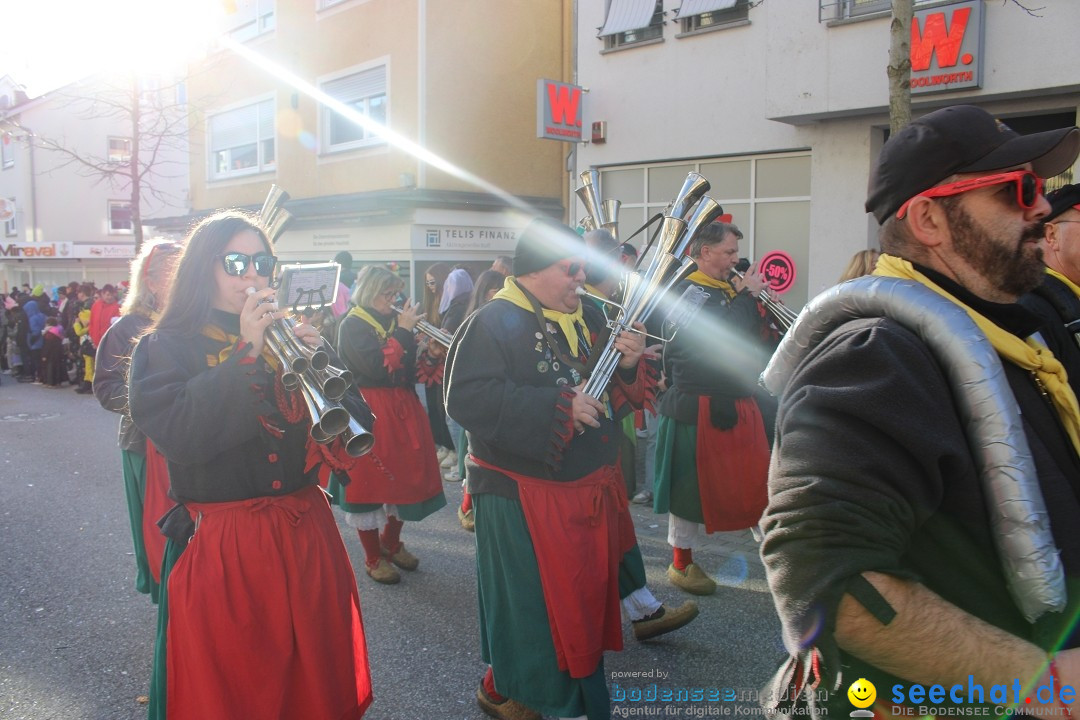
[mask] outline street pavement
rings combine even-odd
[[[134,564],[116,438],[117,417],[101,409],[93,397],[16,382],[3,374],[0,397],[0,718],[7,720],[125,720],[145,717],[156,608],[134,589]],[[376,699],[365,717],[371,720],[476,719],[487,717],[475,706],[475,689],[484,669],[478,650],[473,536],[458,525],[455,508],[462,494],[458,484],[445,484],[448,506],[422,523],[406,525],[402,538],[422,563],[397,586],[378,586],[361,571],[358,578]],[[748,532],[709,535],[694,559],[722,585],[714,596],[698,599],[702,615],[688,627],[648,643],[636,642],[627,626],[625,651],[606,654],[605,669],[615,698],[627,691],[627,699],[612,703],[615,717],[659,716],[683,718],[758,713],[754,698],[783,657],[778,621],[767,591],[756,545]],[[652,591],[671,606],[689,597],[669,585],[664,574],[671,557],[666,542],[666,519],[641,506],[631,506]],[[649,702],[652,685],[661,690],[733,690],[740,699],[733,702]],[[363,554],[356,534],[339,522],[355,568],[363,568]],[[631,701],[641,691],[645,700]]]

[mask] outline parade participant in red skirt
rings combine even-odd
[[[159,460],[161,456],[131,420],[129,413],[127,387],[128,360],[134,343],[159,316],[182,245],[170,242],[146,242],[132,265],[130,289],[121,308],[121,317],[106,331],[97,350],[93,386],[94,394],[103,408],[120,414],[119,438],[125,490],[132,533],[137,570],[135,584],[137,591],[150,595],[153,602],[158,602],[160,575],[165,539],[155,524],[175,503],[167,497],[169,487],[166,463]]]
[[[404,521],[420,521],[446,504],[435,446],[428,419],[415,392],[416,342],[412,331],[421,316],[416,306],[407,302],[399,316],[392,304],[405,285],[398,276],[380,266],[368,266],[360,272],[352,298],[355,307],[344,317],[338,328],[338,351],[380,424],[372,451],[349,465],[346,484],[342,474],[331,474],[329,489],[335,501],[346,512],[348,525],[356,528],[365,553],[366,573],[379,583],[396,584],[401,576],[393,566],[409,571],[416,570],[420,561],[406,549],[400,537]]]
[[[536,717],[525,709],[559,717],[609,718],[611,709],[603,669],[603,651],[622,647],[619,589],[619,560],[636,544],[624,487],[618,468],[617,426],[602,403],[579,390],[603,319],[589,323],[576,291],[583,284],[583,247],[574,232],[552,221],[536,220],[522,232],[514,259],[514,274],[492,301],[468,318],[453,341],[447,359],[447,410],[469,433],[467,476],[475,518],[482,657],[492,668],[476,694],[480,707],[494,717]],[[643,401],[645,380],[638,363],[644,347],[643,335],[626,333],[616,343],[623,354],[610,388],[612,407]]]
[[[196,226],[179,260],[172,290],[162,315],[138,343],[131,360],[129,394],[132,419],[168,460],[172,496],[184,505],[183,517],[194,521],[184,528],[165,522],[171,538],[191,537],[167,580],[167,719],[172,720],[263,718],[344,720],[360,718],[371,701],[370,675],[355,577],[331,510],[317,483],[317,471],[305,472],[311,423],[299,393],[285,390],[276,361],[264,342],[264,330],[284,313],[276,311],[269,282],[275,260],[265,234],[253,217],[232,210],[211,216]],[[357,392],[342,401],[357,420],[370,429],[373,418]],[[300,324],[292,330],[302,341],[315,345],[321,340],[314,328]]]
[[[766,428],[759,402],[772,402],[754,397],[757,380],[771,353],[773,338],[757,296],[766,283],[752,266],[741,280],[726,281],[738,260],[738,241],[743,235],[732,223],[718,221],[700,230],[688,249],[699,268],[672,292],[677,297],[692,283],[709,294],[700,312],[664,348],[664,368],[672,386],[660,400],[655,469],[654,512],[670,514],[668,539],[675,555],[666,575],[674,585],[692,594],[707,595],[716,591],[716,582],[692,560],[692,549],[701,523],[708,533],[755,528],[765,507],[769,451]]]

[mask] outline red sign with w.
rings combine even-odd
[[[537,137],[567,141],[582,141],[582,87],[543,79],[538,82],[537,113]]]
[[[981,86],[982,20],[982,0],[970,0],[964,2],[917,12],[913,19],[911,30],[911,89],[913,93]]]

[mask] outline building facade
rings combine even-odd
[[[43,284],[48,290],[72,281],[90,281],[99,285],[126,281],[134,251],[134,223],[130,174],[135,120],[131,109],[137,96],[142,137],[137,168],[142,173],[140,211],[144,223],[155,215],[172,216],[187,210],[187,168],[186,127],[177,122],[183,115],[182,85],[165,84],[159,79],[144,80],[96,76],[30,99],[11,78],[0,79],[0,196],[3,200],[3,236],[0,240],[0,287],[5,291],[15,286]]]
[[[414,297],[421,293],[426,267],[438,260],[484,270],[498,254],[511,253],[528,212],[562,216],[568,181],[565,144],[536,138],[536,79],[562,79],[570,73],[571,0],[479,0],[462,4],[453,0],[313,0],[303,3],[252,0],[236,3],[225,29],[240,49],[224,49],[189,71],[188,84],[192,115],[191,185],[193,214],[160,224],[161,229],[180,233],[197,217],[224,207],[258,208],[274,183],[292,196],[284,206],[295,218],[277,242],[276,251],[285,262],[330,260],[340,250],[350,251],[356,269],[369,262],[389,265],[409,280]],[[372,122],[390,129],[394,137],[386,137]]]
[[[721,203],[745,233],[741,254],[756,259],[778,249],[793,258],[797,276],[783,299],[794,308],[834,283],[854,251],[876,246],[876,222],[863,210],[869,171],[888,133],[889,0],[579,0],[577,18],[577,82],[590,89],[584,115],[586,129],[597,123],[598,137],[577,151],[577,170],[599,169],[602,197],[621,199],[620,232],[627,235],[669,202],[689,170],[700,172],[712,182],[711,196]],[[1018,4],[969,0],[965,2],[915,2],[912,116],[952,104],[978,104],[1021,133],[1075,125],[1080,98],[1080,76],[1075,71],[1080,55],[1071,30],[1080,26],[1080,2],[1045,0],[1033,15]],[[1052,61],[1030,51],[1034,42],[1052,50]],[[1071,181],[1071,172],[1053,182]]]

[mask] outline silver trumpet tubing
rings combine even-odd
[[[606,229],[618,240],[618,213],[621,201],[613,199],[601,200],[599,194],[599,173],[595,170],[583,171],[579,176],[582,186],[575,191],[586,209],[587,215],[580,220],[586,231],[597,229]]]
[[[353,382],[352,372],[330,366],[330,354],[320,347],[314,348],[301,341],[294,333],[294,321],[283,317],[274,321],[265,332],[265,343],[281,367],[283,385],[288,389],[300,392],[311,419],[310,436],[317,442],[325,444],[339,436],[348,455],[358,458],[370,451],[374,443],[374,435],[357,421],[339,401],[344,398]],[[289,199],[289,194],[273,184],[259,214],[259,222],[272,246],[292,219],[292,215],[281,206]]]
[[[265,343],[282,368],[281,382],[287,390],[300,392],[312,422],[310,433],[312,439],[321,444],[327,444],[340,435],[346,452],[353,457],[359,457],[370,450],[374,442],[372,435],[357,422],[340,402],[352,383],[352,372],[329,366],[329,355],[325,350],[308,346],[294,335],[292,320],[276,319],[265,332]]]
[[[622,353],[615,348],[615,341],[619,333],[626,330],[638,332],[631,327],[635,322],[645,322],[671,288],[695,269],[696,263],[686,255],[687,247],[699,230],[715,220],[723,213],[722,206],[703,194],[709,190],[708,180],[695,173],[690,173],[665,214],[656,249],[645,272],[630,274],[626,295],[617,319],[608,323],[611,333],[605,345],[596,358],[594,370],[583,387],[583,393],[597,399],[601,397],[618,365]]]
[[[290,195],[277,185],[272,185],[259,214],[260,223],[271,245],[275,244],[277,239],[284,230],[286,225],[292,220],[292,215],[281,206],[290,199]]]
[[[782,332],[786,332],[794,323],[798,316],[797,312],[788,307],[772,295],[771,287],[766,286],[759,294],[758,300],[759,300]],[[744,278],[744,273],[737,270],[731,271],[740,278]]]
[[[415,327],[416,331],[420,332],[444,346],[448,349],[452,341],[452,335],[444,330],[425,320],[419,320]],[[392,306],[394,311],[401,315],[403,311],[400,307]]]

